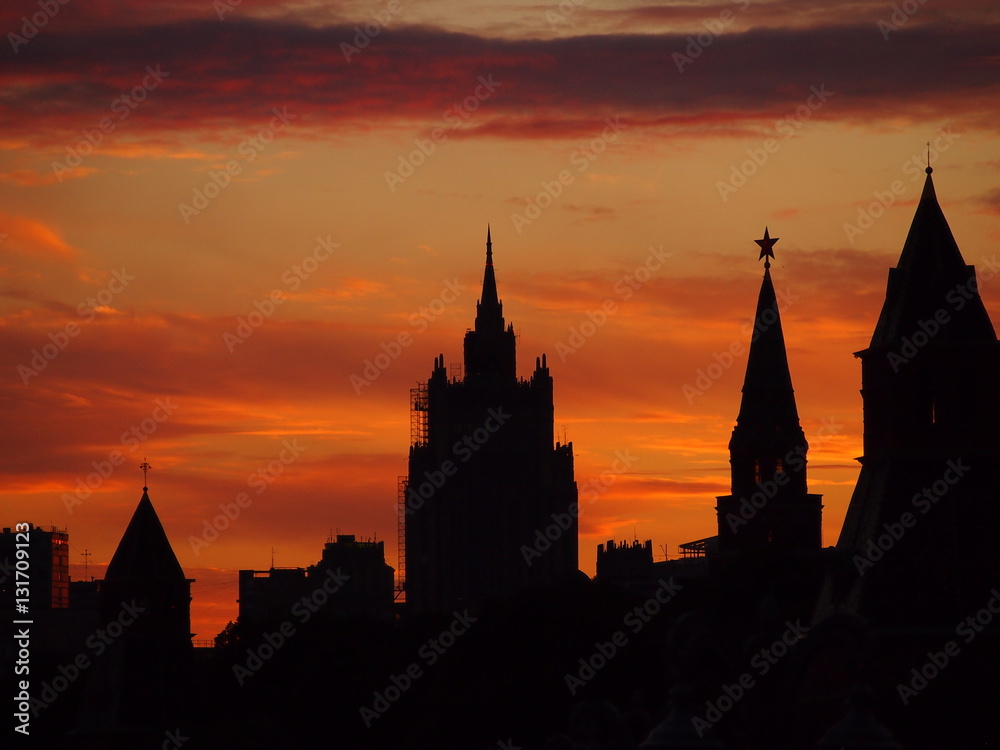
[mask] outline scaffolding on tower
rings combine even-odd
[[[410,441],[411,446],[416,445],[425,445],[427,441],[428,423],[428,387],[427,382],[422,382],[410,391],[411,410]]]
[[[394,594],[394,602],[405,602],[405,553],[406,549],[405,538],[406,497],[408,482],[408,476],[397,476],[397,483],[398,488],[397,501],[397,557],[396,584]]]

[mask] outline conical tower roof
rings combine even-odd
[[[776,295],[769,268],[765,268],[756,310],[754,332],[749,351],[738,422],[765,425],[783,424],[790,420],[797,422],[798,417]]]
[[[184,574],[149,498],[148,488],[144,487],[142,496],[107,569],[105,580],[185,580]]]
[[[921,330],[921,322],[946,319],[935,339],[941,341],[969,341],[996,340],[996,334],[976,287],[974,267],[966,264],[937,199],[931,175],[933,170],[928,166],[926,181],[896,268],[890,269],[886,299],[872,337],[870,348],[895,348],[903,338]]]

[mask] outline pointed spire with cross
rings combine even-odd
[[[145,493],[148,489],[147,472],[152,468],[144,456],[144,462],[138,467],[143,471],[144,477],[144,483],[143,490]]]
[[[85,560],[84,564],[85,566],[85,572],[84,579],[85,581],[89,580],[89,559],[92,555],[86,547],[85,550],[80,554]]]

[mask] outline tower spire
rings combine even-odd
[[[765,228],[764,239],[754,241],[761,247],[759,259],[765,258],[764,273],[756,310],[753,335],[750,345],[737,430],[756,435],[773,437],[779,432],[786,433],[785,437],[793,446],[802,436],[793,391],[776,295],[770,273],[769,258],[774,258],[773,247],[779,238],[769,238],[769,230]],[[734,432],[734,442],[738,435]]]
[[[491,228],[488,223],[486,242],[486,256],[481,299],[477,302],[474,329],[467,332],[465,342],[465,376],[501,375],[508,378],[515,378],[515,358],[516,338],[512,326],[507,326],[503,316],[503,306],[498,294],[493,260]]]
[[[490,225],[488,225],[486,245],[486,259],[481,299],[477,306],[477,314],[474,328],[478,332],[502,332],[504,328],[504,321],[502,315],[502,304],[499,300],[493,263],[492,245]]]
[[[779,238],[771,238],[766,227],[763,239],[757,240],[764,263],[764,272],[758,299],[739,412],[729,445],[732,480],[732,495],[718,497],[720,551],[759,549],[773,546],[788,549],[818,549],[820,545],[820,496],[808,493],[806,478],[806,454],[808,446],[798,417],[776,295],[771,277],[769,258],[774,258],[773,247]],[[750,524],[738,514],[741,504],[765,487],[773,486],[780,489]]]
[[[942,341],[996,341],[996,335],[979,293],[973,266],[966,264],[937,199],[932,176],[933,169],[928,164],[924,185],[897,266],[889,270],[886,298],[868,349],[900,350],[904,337],[911,337],[924,321],[934,320],[936,316],[947,318],[935,338]],[[955,304],[957,292],[963,294],[962,305]]]

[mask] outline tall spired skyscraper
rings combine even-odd
[[[837,546],[845,559],[843,576],[824,596],[826,606],[860,612],[877,625],[937,625],[947,629],[985,604],[1000,575],[1000,387],[1000,344],[980,296],[975,267],[966,264],[938,202],[928,166],[926,181],[897,265],[889,270],[886,298],[868,348],[856,353],[861,360],[864,415],[864,453],[862,467]]]
[[[459,606],[475,606],[492,598],[504,598],[531,586],[556,585],[574,575],[578,569],[577,490],[574,478],[572,443],[554,444],[553,382],[544,356],[537,358],[529,381],[516,377],[516,337],[512,325],[505,324],[494,271],[491,236],[488,229],[483,286],[473,329],[464,336],[464,372],[448,374],[443,355],[436,358],[430,379],[412,392],[413,417],[408,476],[403,492],[405,528],[405,589],[408,606],[417,611],[446,611]]]
[[[719,553],[770,549],[778,551],[817,550],[821,547],[821,495],[808,493],[806,477],[806,457],[808,445],[798,417],[775,291],[770,273],[770,261],[777,238],[770,238],[766,228],[764,238],[756,241],[761,247],[760,258],[764,258],[764,274],[759,295],[749,353],[740,409],[730,442],[732,489],[730,495],[718,497]]]

